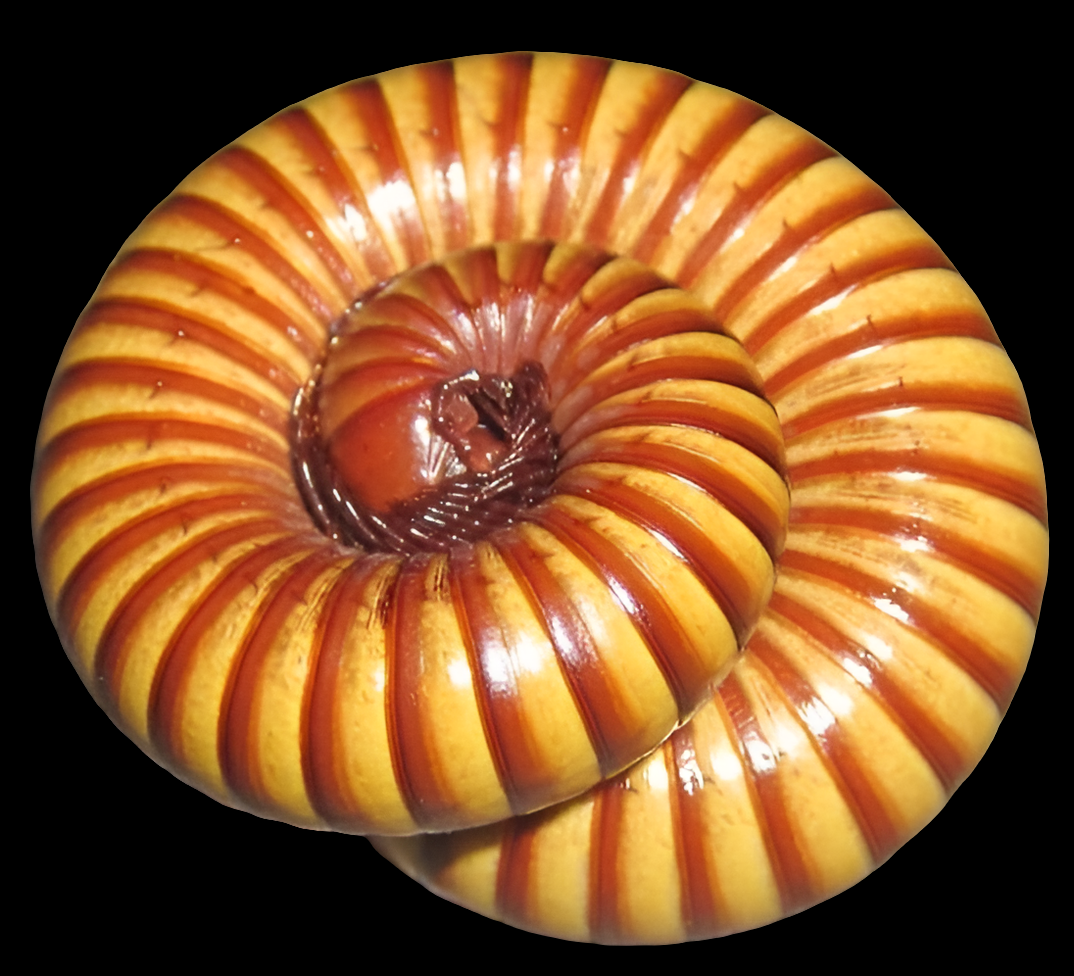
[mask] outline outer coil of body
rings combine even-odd
[[[881,287],[885,277],[894,277],[897,275],[903,275],[913,279],[915,275],[919,278],[929,277],[930,272],[933,279],[942,279],[949,282],[953,280],[957,281],[956,277],[944,270],[942,256],[937,257],[939,252],[932,251],[929,255],[924,253],[930,250],[925,236],[915,237],[919,232],[912,228],[908,232],[910,236],[910,244],[907,246],[912,249],[919,243],[925,257],[916,258],[911,256],[909,264],[904,265],[897,271],[892,271],[893,265],[878,271],[874,271],[871,275],[866,275],[866,279],[856,280],[852,280],[848,279],[842,283],[845,287],[830,295],[816,302],[816,304],[808,307],[803,306],[800,317],[809,315],[818,306],[829,302],[829,308],[824,311],[838,310],[840,306],[845,307],[845,303],[853,298],[858,292],[864,292],[869,288],[877,289]],[[883,857],[890,848],[891,836],[897,837],[903,834],[913,832],[917,825],[929,816],[932,810],[942,802],[942,792],[937,792],[932,800],[923,804],[920,810],[908,813],[903,812],[902,821],[894,826],[888,825],[888,840],[885,840],[884,833],[874,822],[869,826],[867,831],[861,831],[864,833],[872,832],[871,836],[867,837],[866,841],[866,845],[869,849],[868,857],[864,860],[858,861],[858,867],[845,873],[832,882],[830,878],[810,876],[810,868],[817,865],[810,863],[810,857],[815,857],[815,854],[809,854],[808,850],[809,857],[804,859],[805,863],[803,869],[801,863],[799,866],[805,874],[800,874],[798,879],[801,884],[799,888],[803,885],[805,890],[812,891],[812,894],[804,894],[805,901],[812,897],[816,897],[817,891],[822,889],[827,885],[830,887],[837,888],[851,881],[856,870],[860,873],[861,865],[867,864],[869,858],[878,859]],[[775,374],[770,370],[766,371],[765,367],[761,365],[761,371],[770,383],[769,388],[769,393],[781,409],[781,417],[790,417],[790,419],[785,421],[785,434],[790,430],[790,438],[792,438],[792,452],[794,449],[796,440],[801,443],[808,439],[807,436],[810,426],[815,431],[826,423],[833,424],[838,424],[844,422],[845,418],[840,418],[838,415],[841,408],[838,404],[831,407],[831,399],[828,403],[828,407],[819,407],[807,403],[803,406],[801,406],[802,399],[809,399],[804,393],[799,401],[798,412],[799,417],[803,416],[808,419],[803,424],[798,423],[798,427],[795,426],[796,420],[789,415],[795,413],[794,403],[789,409],[786,405],[786,400],[781,400],[780,396],[772,391],[778,388],[779,384],[770,382]],[[926,421],[934,420],[939,418],[942,422],[946,417],[940,417],[940,414],[944,414],[951,411],[945,410],[943,397],[946,395],[942,390],[939,400],[933,396],[937,390],[933,387],[929,388],[928,395],[923,394],[920,398],[915,400],[911,394],[903,394],[901,399],[891,399],[889,403],[883,398],[883,394],[880,395],[880,399],[870,401],[867,396],[865,400],[860,399],[866,394],[859,393],[859,408],[858,413],[864,413],[871,417],[875,417],[878,414],[882,414],[885,409],[894,411],[907,410],[914,411],[910,414],[902,414],[902,416],[911,416],[917,419],[922,419]],[[775,243],[772,247],[778,247],[780,242],[790,247],[790,251],[783,257],[781,253],[781,260],[774,263],[772,267],[766,267],[762,269],[764,273],[757,276],[759,282],[770,281],[780,278],[786,280],[786,275],[794,273],[794,266],[787,266],[787,263],[790,258],[797,258],[796,264],[800,267],[802,265],[804,257],[808,257],[809,249],[821,245],[835,232],[831,230],[828,224],[824,224],[822,219],[822,224],[813,230],[812,234],[807,234],[802,237],[801,241],[795,242],[792,235],[788,236],[781,232],[772,239]],[[919,542],[918,552],[936,552],[940,553],[940,561],[946,565],[959,562],[958,558],[955,554],[951,544],[953,539],[958,536],[958,529],[951,526],[940,527],[940,535],[934,538],[930,538],[928,532],[908,535],[908,525],[902,524],[898,524],[889,532],[888,537],[897,539],[899,552],[906,553],[915,551],[912,543],[916,538]],[[817,565],[815,562],[809,562],[810,558],[816,558],[815,554],[808,552],[802,553],[792,547],[792,551],[800,553],[797,557],[799,566],[793,566],[794,559],[789,559],[785,561],[786,571],[783,575],[783,579],[787,581],[784,585],[788,586],[794,582],[799,586],[798,590],[793,594],[788,595],[784,594],[784,599],[792,602],[803,600],[802,593],[812,585],[817,586],[822,589],[830,584],[822,582],[827,579],[831,583],[831,576],[826,576],[821,570],[825,567]],[[786,708],[786,701],[792,702],[798,710],[798,718],[804,720],[803,716],[805,712],[809,712],[807,699],[801,697],[795,698],[795,688],[801,693],[805,694],[793,673],[794,669],[793,666],[788,672],[785,667],[785,661],[781,660],[782,651],[777,647],[774,652],[770,648],[763,653],[769,655],[759,662],[757,669],[760,673],[777,674],[782,674],[783,678],[782,682],[778,682],[778,690],[784,701],[784,708]],[[913,621],[900,620],[899,616],[900,612],[906,615],[913,616],[909,612],[908,607],[905,606],[905,602],[902,598],[902,593],[893,592],[882,594],[879,592],[872,594],[868,597],[867,602],[871,601],[872,605],[869,611],[870,614],[877,613],[883,614],[883,616],[877,616],[876,620],[881,622],[883,626],[877,625],[881,628],[895,626],[897,632],[902,633],[901,627],[914,627],[917,625]],[[990,736],[989,723],[985,721],[984,725],[980,726],[977,732],[972,735],[971,739],[978,744],[977,746],[967,745],[963,750],[961,755],[955,758],[953,767],[944,767],[944,774],[939,778],[942,778],[944,787],[949,789],[956,785],[960,778],[972,765],[975,760],[980,748],[985,744]],[[1028,650],[1028,644],[1025,640],[1020,643],[1021,651],[1014,651],[1015,655],[1012,660],[999,676],[999,681],[991,683],[991,694],[988,696],[999,703],[998,707],[995,714],[995,718],[991,719],[992,727],[998,717],[1003,705],[1012,692],[1018,678],[1022,664],[1018,664],[1020,659],[1024,663],[1024,655]],[[986,366],[983,373],[973,373],[975,366],[971,366],[970,372],[963,381],[962,392],[964,392],[976,389],[981,382],[983,377],[987,379],[990,377],[1001,377],[997,381],[1001,388],[1012,392],[1010,394],[1013,398],[1010,402],[1013,406],[1008,417],[1001,417],[1000,419],[1003,423],[1017,425],[1018,418],[1018,412],[1016,400],[1018,399],[1017,392],[1017,383],[1016,379],[1012,381],[1009,377],[1003,379],[1003,366],[1000,364],[996,366],[996,370],[992,370],[990,366]],[[606,922],[601,922],[593,929],[586,933],[579,930],[575,932],[568,932],[562,933],[569,935],[578,935],[580,931],[583,936],[586,934],[608,937],[616,937],[616,932],[619,932],[619,937],[630,937],[629,925],[625,923],[624,918],[629,915],[628,910],[622,919],[613,912],[608,917],[607,912],[608,907],[606,904],[603,909],[594,916],[592,914],[593,910],[592,905],[589,910],[590,914],[586,916],[586,924],[592,924],[594,918],[600,919],[604,918]],[[981,351],[978,346],[972,344],[978,343],[988,347],[990,338],[986,334],[985,325],[979,326],[984,332],[972,332],[978,326],[970,325],[959,325],[957,331],[958,337],[954,342],[953,348],[960,350],[964,349],[968,350]],[[1032,572],[1026,572],[1022,573],[1022,577],[1033,577],[1029,582],[1032,584],[1027,588],[1022,589],[1020,602],[1025,608],[1025,604],[1029,604],[1027,609],[1031,616],[1034,611],[1036,601],[1039,601],[1039,590],[1043,583],[1043,565],[1040,561],[1040,547],[1037,551],[1036,577],[1034,577]],[[1008,505],[1012,504],[1012,497],[1011,492],[1005,489],[1001,491],[997,489],[998,482],[995,470],[985,471],[985,475],[974,484],[970,484],[970,491],[981,491],[982,495],[993,499],[999,495],[1005,496],[1001,500],[1005,501]],[[810,508],[800,508],[797,516],[798,520],[796,525],[802,536],[808,535],[808,531],[802,526],[827,526],[831,524],[830,518],[827,522],[822,514],[817,514],[817,510],[826,507],[823,505],[815,505]],[[821,624],[825,622],[818,623],[810,622],[804,622],[800,619],[801,615],[801,611],[795,611],[785,602],[781,604],[785,612],[783,616],[783,621],[790,621],[801,629],[812,633],[813,639],[818,640],[822,639],[817,637],[818,633],[828,633]],[[1012,582],[1010,573],[1007,574],[1007,579],[1003,580],[1003,573],[1004,567],[1009,571],[1017,559],[1009,552],[1003,554],[998,563],[991,564],[999,570],[999,579],[993,577],[989,582],[994,584],[999,583],[998,589],[1001,591],[1007,591],[1008,597],[1012,588],[1017,588]],[[832,346],[832,360],[838,360],[841,364],[845,365],[845,356],[852,355],[857,352],[857,359],[854,361],[864,360],[869,361],[870,356],[882,356],[885,350],[868,351],[873,348],[867,345],[859,348],[845,349],[841,347],[838,350]],[[926,475],[926,479],[917,479],[920,480],[927,480],[930,485],[938,482],[944,484],[948,483],[943,476],[943,472],[938,476],[936,471],[920,471],[914,470],[912,466],[895,464],[896,472],[901,476],[895,481],[903,481],[907,483],[916,483],[913,478],[903,478],[902,475],[917,475],[922,474]],[[920,336],[910,333],[899,337],[907,342],[908,344],[912,341],[920,341],[920,343],[932,343],[934,348],[940,348],[937,344],[944,340],[940,338],[945,334],[943,329],[931,332],[924,338]],[[783,902],[783,907],[793,909],[795,906],[795,899],[801,897],[801,892],[792,884],[784,890],[778,886],[779,890],[779,901]],[[838,792],[842,792],[842,787],[845,786],[848,774],[844,768],[841,772],[838,768],[833,773],[830,763],[826,763],[823,756],[821,765],[827,769],[827,774],[832,778],[832,782],[840,781]],[[856,484],[852,486],[854,496],[858,501],[847,501],[843,508],[853,509],[860,499],[866,496],[872,497],[871,493],[880,491],[876,484],[871,484],[868,490],[862,495],[858,490],[860,486]],[[838,223],[841,227],[849,227],[856,222],[859,224],[868,222],[869,213],[855,214],[851,219],[841,219],[837,218],[832,221],[832,227]],[[803,380],[801,376],[797,377],[788,383],[786,381],[786,373],[783,374],[784,384],[781,389],[785,392],[788,386],[794,388],[797,382],[799,394],[803,388],[808,393],[810,389],[809,382]],[[532,912],[532,908],[526,907],[524,900],[519,903],[521,906],[521,915],[511,920],[519,922],[533,924],[539,928],[541,927],[540,922],[527,918],[527,913]],[[883,205],[872,203],[866,204],[873,207],[873,213],[884,215],[889,217],[895,215],[887,204]],[[817,167],[823,168],[823,163],[832,161],[823,159],[817,159],[802,166],[803,171],[817,172]],[[864,528],[860,525],[861,519],[852,519],[842,524],[847,525],[856,526],[862,529],[861,533],[856,533],[856,531],[852,531],[851,535],[864,535],[875,528],[875,522],[873,522],[873,528]],[[967,403],[963,401],[959,404],[956,393],[956,398],[955,402],[956,408],[954,412],[981,412],[982,408],[977,404],[972,404],[973,409],[966,411]],[[1033,504],[1032,499],[1027,500],[1026,496],[1022,495],[1015,499],[1015,508],[1020,508],[1024,510],[1033,508]],[[854,677],[854,667],[868,667],[870,662],[867,659],[863,665],[859,660],[859,664],[855,666],[852,660],[846,659],[847,668],[844,668],[844,672],[851,675],[852,680]],[[965,305],[959,313],[961,315],[963,310],[968,317],[967,321],[977,316],[977,321],[982,320],[978,313],[971,308],[972,302],[967,298],[966,302],[971,304]],[[773,350],[779,351],[782,339],[776,338],[767,341],[764,345],[768,347],[767,351],[769,355],[774,355]],[[813,370],[813,377],[815,380],[816,374],[816,370],[827,365],[827,361],[822,358],[821,360],[815,360],[811,363],[809,368],[805,369],[805,373],[809,374],[811,369]],[[769,209],[769,214],[776,208],[772,201],[777,200],[779,191],[773,187],[771,195],[765,197],[765,201],[768,201]],[[943,760],[933,756],[930,765],[933,773],[937,772],[937,766],[943,767]],[[749,917],[745,922],[752,923],[756,923],[766,920],[767,916],[762,913],[758,915]],[[775,629],[769,633],[769,645],[776,639],[771,636],[775,631],[779,631],[780,622],[773,624],[765,624]],[[980,683],[986,686],[989,685],[989,680],[978,668],[977,675]],[[784,221],[786,225],[785,230],[793,232],[796,228],[793,220],[787,220],[784,215]],[[961,559],[963,566],[969,563],[973,564],[978,570],[981,569],[981,564],[978,559],[974,564],[974,559]],[[844,716],[840,716],[840,722],[836,725],[847,726],[853,725],[852,720]],[[510,888],[509,884],[505,883],[500,887],[500,893],[496,896],[502,900],[507,897],[502,893]],[[1039,487],[1034,480],[1036,473],[1031,471],[1025,480],[1025,484],[1035,484]],[[826,728],[832,728],[830,718],[826,718],[822,715],[817,721],[823,725],[827,723]],[[725,701],[725,711],[729,717],[732,713],[737,716],[741,717],[741,713],[734,708],[727,708]],[[823,412],[829,407],[835,411],[829,415],[827,420],[816,415]],[[921,526],[916,523],[920,522],[921,511],[919,508],[914,514],[914,518],[918,521],[914,524],[915,529]],[[691,931],[690,926],[687,926],[684,930],[685,934],[706,934],[699,930]],[[861,193],[868,195],[871,191],[867,184],[861,184]],[[959,482],[959,487],[966,485],[966,479],[960,477],[951,480]],[[848,176],[848,183],[845,185],[854,189],[853,179],[857,177]],[[720,694],[726,698],[726,696],[734,697],[734,693],[729,689]],[[802,519],[801,511],[812,511],[814,515],[807,515],[807,518]],[[727,321],[733,332],[735,326],[731,324],[735,317],[732,314]],[[764,756],[764,748],[762,745],[759,752],[753,758],[758,761],[757,756]],[[747,748],[743,755],[746,756],[746,764],[749,764],[750,751]],[[762,773],[764,770],[757,767],[756,762],[752,768],[754,775],[757,775],[759,768]],[[701,769],[700,774],[701,781],[706,781],[706,771]],[[782,864],[781,870],[785,869],[786,865],[780,859],[779,855],[773,860],[778,861]],[[746,346],[750,347],[749,335],[744,334],[740,337],[746,338]],[[752,666],[748,660],[742,667],[748,671]],[[912,374],[917,363],[909,363],[909,370]],[[928,523],[932,521],[927,511],[923,522]],[[641,932],[639,937],[652,937],[652,933]],[[1036,515],[1043,516],[1043,509],[1037,506]],[[893,341],[885,348],[889,349],[898,345]],[[983,468],[988,468],[994,455],[989,459],[987,464],[982,465]],[[780,848],[780,843],[778,838],[774,843],[776,848]],[[766,257],[772,258],[771,248],[766,253]],[[817,868],[819,874],[824,875],[824,868]],[[952,384],[954,388],[960,387],[957,380]],[[979,576],[979,573],[970,572],[970,577]],[[793,173],[787,183],[793,183],[794,175]],[[809,522],[808,518],[815,518],[820,521]],[[855,579],[860,579],[862,573],[859,566],[858,577]],[[745,716],[745,724],[749,724],[749,716]],[[601,931],[601,923],[608,927],[603,931]],[[667,274],[667,268],[663,267],[661,269],[663,273]],[[932,639],[938,639],[934,632],[931,634]],[[749,693],[745,690],[744,696],[749,699]],[[1026,534],[1019,535],[1019,538],[1026,539]],[[1010,646],[1013,648],[1017,642],[1013,640]],[[838,875],[841,869],[836,869],[833,873]],[[794,480],[795,474],[793,463],[792,477]],[[892,820],[889,811],[886,820]],[[802,462],[802,464],[813,463],[811,457],[809,462]],[[1026,532],[1031,535],[1032,529],[1026,529]],[[880,807],[884,806],[883,798],[881,798]],[[858,810],[860,810],[860,796],[858,799]],[[808,176],[803,176],[802,181],[808,180]],[[873,312],[867,312],[866,317],[867,319]],[[780,329],[786,329],[790,326],[783,325]],[[954,536],[951,535],[947,529],[954,531]],[[982,705],[987,713],[988,705]],[[793,858],[793,850],[787,857]],[[905,728],[905,718],[903,715],[903,728]],[[694,882],[689,882],[687,887],[694,885]],[[897,623],[894,625],[888,623],[893,620]],[[788,725],[793,728],[793,722],[788,722]],[[764,801],[760,801],[761,807],[765,806]],[[891,474],[888,470],[884,469],[885,474]],[[872,634],[875,639],[878,630]],[[790,715],[790,718],[797,720],[794,715]],[[941,355],[946,355],[947,353],[941,350]],[[1022,564],[1022,568],[1025,568],[1026,560]],[[760,733],[760,738],[764,738],[764,733]],[[824,477],[824,471],[823,473],[816,477]],[[813,729],[807,729],[807,739],[809,732]],[[818,312],[818,315],[823,315],[825,312]],[[828,602],[827,596],[822,602]],[[762,355],[760,362],[765,362]],[[811,409],[813,415],[811,420],[810,418]],[[779,276],[775,272],[783,272]],[[866,391],[866,393],[872,393],[876,391]],[[953,404],[947,403],[946,406],[949,407]],[[869,523],[870,519],[867,518],[864,520]],[[865,576],[870,576],[870,573],[866,572]],[[763,627],[760,632],[766,632]],[[1025,417],[1021,422],[1025,424]],[[986,504],[993,504],[990,500]],[[992,554],[994,560],[996,558],[995,554]],[[821,752],[827,754],[823,748]],[[871,322],[870,325],[875,325],[875,322]],[[984,354],[989,355],[986,349]],[[628,247],[622,249],[629,251]],[[825,531],[822,529],[817,529],[817,531]],[[778,186],[785,187],[782,183]],[[729,914],[734,917],[734,912]],[[812,632],[808,629],[812,626]],[[498,911],[504,911],[501,907]],[[1033,597],[1034,592],[1038,595]],[[799,673],[798,677],[800,680],[801,676]],[[664,748],[670,748],[673,746],[668,746]],[[758,207],[759,210],[765,207]],[[913,609],[920,609],[918,606]],[[880,383],[882,388],[884,383]],[[902,364],[899,368],[906,365]],[[1021,505],[1017,504],[1020,500]],[[851,793],[855,792],[852,788]],[[866,820],[870,819],[867,815]],[[785,369],[791,367],[782,367]],[[866,405],[861,407],[862,403]],[[946,432],[949,433],[949,427]],[[973,478],[968,480],[972,482]],[[680,748],[680,754],[683,749]],[[711,778],[711,772],[708,777]],[[882,794],[885,791],[881,789]],[[881,820],[885,818],[882,815]],[[797,846],[796,843],[791,846]],[[890,640],[889,634],[887,639]],[[917,264],[913,264],[916,260]],[[874,346],[881,344],[873,344]],[[998,399],[1002,399],[1001,395]],[[1006,427],[1002,427],[1006,431]],[[901,466],[902,470],[898,470]],[[1019,655],[1023,655],[1019,659]],[[898,708],[894,711],[898,712]],[[896,721],[896,725],[900,724]],[[899,843],[896,839],[895,843]],[[958,302],[957,297],[955,302]],[[1015,517],[1020,519],[1020,516]],[[683,744],[679,743],[680,747]],[[769,808],[765,807],[766,811]],[[970,330],[968,333],[966,329]],[[1035,585],[1035,592],[1033,587]]]

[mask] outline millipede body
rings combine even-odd
[[[731,934],[795,913],[856,883],[929,821],[980,758],[1010,702],[1028,660],[1047,571],[1047,511],[1041,460],[1022,385],[980,303],[940,248],[873,182],[817,138],[748,99],[661,69],[588,57],[518,54],[419,65],[341,86],[277,114],[196,169],[126,242],[68,340],[42,417],[32,490],[35,545],[45,597],[71,662],[112,720],[155,760],[225,804],[301,826],[372,835],[383,855],[440,895],[522,928],[577,941],[665,943]]]

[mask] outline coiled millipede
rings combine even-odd
[[[491,240],[556,240],[629,256],[690,292],[712,310],[711,325],[690,325],[691,335],[725,330],[744,344],[782,421],[791,491],[790,529],[774,595],[741,662],[710,706],[637,769],[563,810],[484,830],[489,846],[475,848],[473,835],[379,841],[380,848],[417,873],[435,863],[434,886],[486,912],[569,939],[677,941],[758,925],[851,884],[929,819],[980,756],[1025,666],[1044,582],[1046,545],[1043,475],[1020,386],[979,305],[935,245],[868,180],[811,136],[735,96],[644,66],[542,56],[481,59],[410,69],[321,96],[257,129],[198,171],[133,237],[69,345],[43,425],[35,516],[44,585],[51,605],[100,602],[98,632],[137,626],[116,609],[125,595],[102,585],[132,528],[168,523],[159,499],[102,521],[100,503],[82,500],[114,477],[110,463],[130,478],[131,454],[110,461],[105,437],[168,446],[140,472],[211,441],[184,428],[205,404],[166,402],[161,376],[198,386],[194,372],[221,377],[220,357],[272,359],[292,369],[275,391],[234,368],[228,381],[261,398],[248,412],[286,402],[311,371],[330,325],[357,296],[407,266]],[[243,765],[221,722],[201,746],[222,771],[223,799],[273,796],[260,761]],[[169,413],[148,438],[128,393],[99,407],[70,407],[63,386],[139,385],[149,410]],[[600,467],[578,475],[571,442],[556,476],[577,478],[574,494],[615,508]],[[219,413],[231,450],[269,457],[286,424],[277,411],[257,445],[233,437],[246,421]],[[312,810],[353,828],[316,786],[320,759],[297,765]],[[87,672],[107,679],[123,640],[105,639],[104,668],[94,638],[68,649],[94,660]],[[525,791],[486,788],[483,820],[518,809]],[[261,629],[245,620],[235,650],[266,645],[264,619],[280,619],[284,608],[266,598]],[[162,725],[147,703],[163,678],[152,662],[143,699],[119,720]],[[249,485],[226,495],[199,482],[187,502],[218,511],[232,495],[251,503]],[[82,519],[60,547],[48,534],[64,504]],[[696,577],[714,560],[666,530]],[[496,268],[517,267],[529,249],[476,252]],[[501,166],[491,195],[484,175],[497,154],[519,162],[518,182]],[[663,417],[658,425],[695,438],[706,422]],[[487,765],[502,788],[516,766],[499,754]],[[409,184],[424,208],[411,224],[399,194]],[[403,803],[411,815],[432,805],[412,782]],[[394,123],[393,160],[368,127]],[[470,716],[477,731],[502,728],[485,705]],[[301,563],[311,589],[337,564]],[[280,335],[299,325],[298,356],[270,332],[275,315]],[[712,381],[677,373],[645,378],[663,386]],[[640,644],[665,646],[636,613],[633,626]],[[632,579],[663,579],[673,564],[646,565]],[[723,798],[716,821],[734,820],[729,837],[704,816]],[[188,536],[201,508],[168,524]],[[197,303],[227,290],[228,313]],[[398,773],[406,728],[387,750]],[[127,587],[142,580],[144,553],[127,572]],[[77,467],[81,450],[93,475],[57,476]],[[666,716],[646,747],[651,748],[677,720]],[[565,264],[594,251],[560,247]],[[671,292],[647,278],[638,295]],[[688,467],[676,471],[684,485],[702,476]],[[624,765],[621,757],[596,763],[603,773]],[[625,430],[621,412],[604,430]],[[356,245],[354,212],[366,228]],[[550,862],[574,854],[570,869]]]

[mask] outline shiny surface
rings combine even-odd
[[[559,90],[558,64],[594,83],[611,68],[598,60],[513,57],[425,66],[345,86],[278,115],[199,167],[130,237],[77,326],[59,366],[43,416],[32,492],[39,571],[65,647],[90,689],[117,723],[152,757],[222,802],[303,826],[388,834],[475,826],[571,797],[647,754],[702,704],[750,633],[771,591],[788,508],[780,428],[749,357],[698,300],[640,262],[586,242],[515,242],[475,248],[501,223],[544,238],[565,218],[569,172],[554,176],[547,201],[515,189],[482,214],[481,194],[490,163],[477,121],[454,104],[460,86],[476,93],[498,76],[535,77],[530,104],[505,104],[501,136],[520,139]],[[532,416],[558,440],[558,456],[526,474],[530,448],[503,456],[504,467],[436,485],[422,426],[443,427],[440,450],[448,466],[476,458],[438,402],[468,375],[523,379],[534,366],[547,380],[547,405]],[[466,496],[477,493],[487,502],[477,516]],[[612,196],[592,216],[601,222],[615,203]]]

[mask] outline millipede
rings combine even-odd
[[[44,589],[68,652],[113,720],[159,762],[225,803],[300,825],[371,834],[382,853],[444,896],[521,927],[576,941],[661,942],[704,939],[770,923],[850,886],[931,819],[982,754],[1025,669],[1046,575],[1047,537],[1043,473],[1022,388],[984,311],[942,250],[874,183],[812,135],[743,97],[646,65],[562,55],[505,55],[420,65],[341,86],[277,115],[198,168],[124,246],[67,345],[44,416],[35,475],[35,532]],[[393,430],[422,431],[401,446]]]

